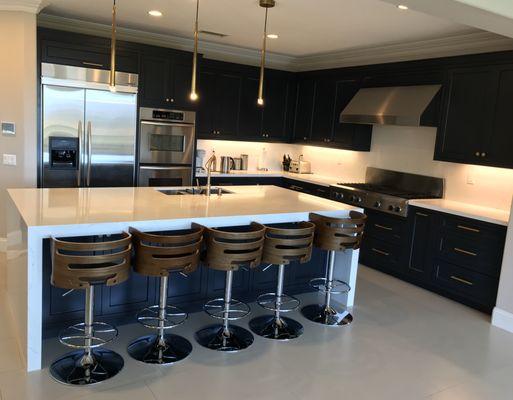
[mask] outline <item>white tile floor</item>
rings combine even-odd
[[[19,356],[11,336],[4,303],[0,305],[0,400],[42,399],[137,400],[191,399],[228,400],[278,399],[283,400],[344,398],[349,399],[440,400],[513,399],[513,335],[492,327],[488,316],[375,271],[362,267],[359,275],[354,324],[344,328],[327,328],[308,322],[298,312],[293,316],[305,325],[305,334],[295,342],[277,343],[256,337],[255,342],[248,350],[235,354],[222,354],[203,349],[192,340],[195,329],[212,322],[201,313],[192,315],[188,322],[174,331],[185,336],[194,344],[194,351],[188,359],[172,367],[162,368],[138,363],[130,359],[124,350],[128,340],[146,331],[137,325],[121,327],[119,340],[113,347],[125,357],[125,368],[117,377],[96,387],[77,388],[56,384],[48,375],[48,370],[27,374],[20,369]],[[67,350],[52,340],[46,346],[45,362]],[[311,300],[311,295],[302,297],[305,303]],[[255,307],[254,315],[262,312]]]

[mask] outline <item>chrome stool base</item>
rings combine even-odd
[[[195,334],[198,343],[204,347],[214,350],[226,352],[236,352],[247,348],[253,343],[254,338],[250,331],[235,325],[229,325],[228,329],[229,335],[225,335],[223,325],[218,324],[212,325],[202,329]]]
[[[59,382],[71,385],[90,385],[99,383],[113,377],[119,373],[124,365],[124,360],[120,355],[113,351],[105,349],[92,350],[93,364],[82,365],[81,362],[85,354],[84,350],[80,350],[65,354],[50,365],[50,373],[53,378]]]
[[[139,361],[150,364],[156,364],[163,365],[176,363],[186,358],[192,351],[192,345],[188,340],[181,336],[172,334],[164,334],[162,343],[159,342],[159,336],[155,334],[141,337],[135,340],[128,345],[127,351],[131,357]]]
[[[303,307],[301,311],[304,317],[313,322],[329,326],[342,326],[350,324],[353,320],[352,315],[346,310],[339,312],[332,307],[331,306],[327,307],[324,305],[320,305],[314,304]]]
[[[251,330],[256,334],[265,338],[283,341],[286,341],[297,338],[303,334],[303,326],[298,322],[290,318],[281,316],[277,320],[275,316],[265,315],[252,319],[249,323]]]

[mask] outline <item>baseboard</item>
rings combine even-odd
[[[6,252],[7,250],[7,239],[3,237],[0,237],[0,253],[2,252]]]
[[[513,333],[513,313],[504,310],[497,307],[495,307],[493,311],[492,318],[492,325],[496,326],[509,332]]]

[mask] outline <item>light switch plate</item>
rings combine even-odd
[[[12,154],[3,154],[3,163],[4,165],[15,166],[17,165],[17,160],[16,155]]]
[[[9,136],[13,136],[16,134],[16,130],[15,123],[11,122],[6,122],[2,121],[1,124],[1,130],[3,135]]]

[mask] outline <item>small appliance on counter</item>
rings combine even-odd
[[[235,169],[235,162],[234,158],[227,156],[221,156],[220,169],[219,173],[220,172],[224,174],[226,174]]]
[[[242,155],[240,157],[242,161],[241,166],[241,170],[248,170],[249,158],[250,157],[246,154],[240,154]]]
[[[301,174],[311,174],[311,163],[308,161],[304,161],[303,159],[303,155],[300,155],[298,159],[299,160],[291,160],[289,170],[289,172]]]
[[[282,165],[284,171],[288,172],[289,170],[290,172],[290,167],[292,159],[291,159],[290,155],[285,155],[284,153]]]

